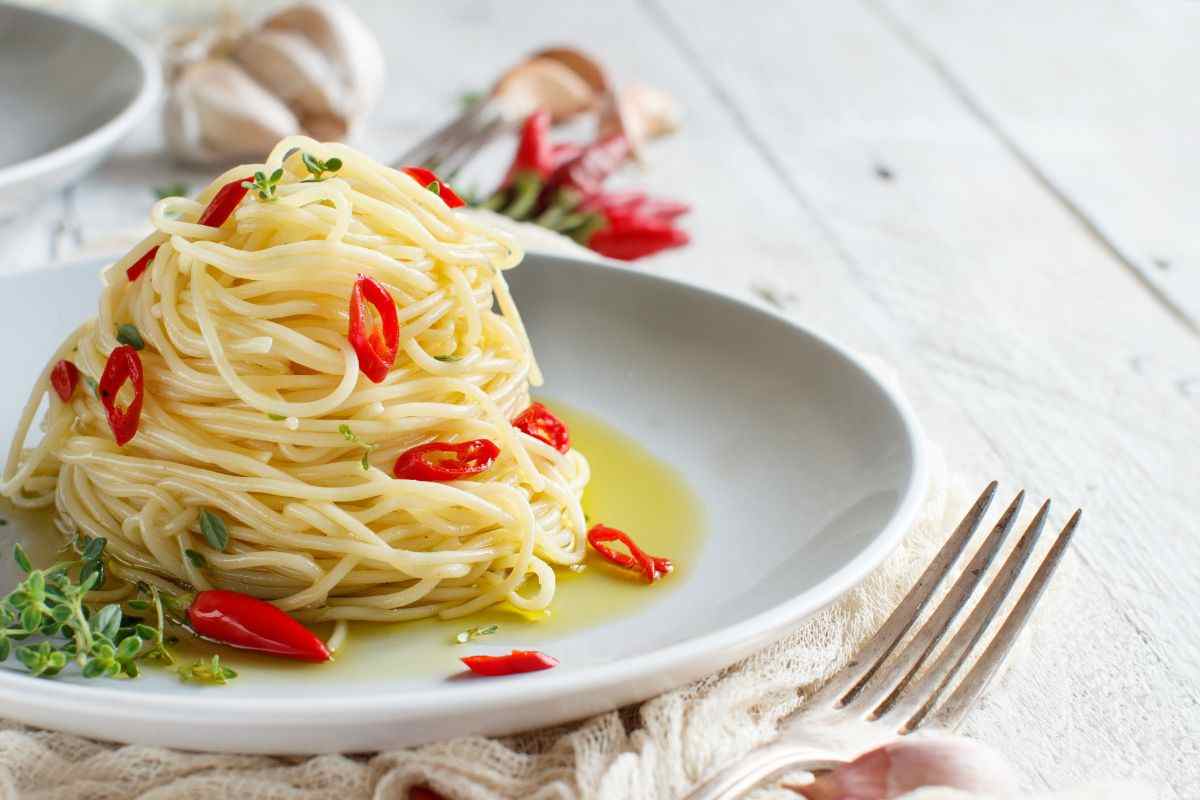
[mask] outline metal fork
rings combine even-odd
[[[974,535],[996,492],[997,482],[989,484],[906,597],[879,630],[848,663],[809,699],[802,709],[786,721],[777,740],[711,776],[689,796],[689,800],[730,800],[786,769],[816,771],[833,768],[880,744],[919,728],[954,730],[977,700],[999,668],[1056,569],[1079,522],[1082,510],[1075,511],[993,638],[955,689],[943,700],[952,681],[982,640],[984,633],[1013,588],[1045,525],[1051,502],[1045,501],[966,619],[927,669],[921,670],[972,595],[1014,525],[1024,499],[1024,491],[1017,494],[928,619],[902,647],[898,647]]]
[[[422,166],[436,170],[448,180],[485,146],[502,134],[515,128],[528,111],[501,97],[493,95],[473,103],[459,115],[418,142],[397,158],[393,166]]]

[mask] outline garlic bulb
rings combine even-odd
[[[867,753],[806,785],[788,787],[810,800],[892,800],[923,787],[952,788],[996,798],[1009,796],[1019,789],[1013,771],[999,754],[984,745],[962,737],[932,734],[902,738]]]
[[[167,60],[177,65],[170,75],[170,91],[163,118],[171,152],[182,160],[204,163],[225,163],[257,157],[284,136],[301,132],[322,140],[345,139],[378,99],[384,80],[384,58],[378,42],[363,22],[347,7],[337,0],[309,0],[281,9],[249,29],[234,31],[204,32],[178,44]]]

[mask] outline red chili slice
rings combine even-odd
[[[270,603],[241,593],[223,590],[206,590],[198,593],[187,609],[187,618],[193,630],[200,636],[235,647],[304,661],[321,662],[330,660],[330,654],[324,643],[314,634],[286,613]]]
[[[570,438],[567,426],[541,403],[533,402],[531,406],[515,418],[512,423],[514,427],[540,440],[553,447],[561,453],[567,453],[570,448]]]
[[[387,290],[374,279],[360,274],[356,281],[350,298],[349,315],[350,319],[348,338],[357,354],[361,371],[373,382],[378,383],[383,381],[394,364],[397,356],[399,344],[399,326],[395,301]],[[379,314],[381,326],[375,326],[367,306],[369,302]]]
[[[670,559],[651,556],[646,553],[635,544],[629,535],[619,530],[598,523],[590,529],[587,536],[589,544],[606,560],[620,567],[641,572],[651,583],[673,570],[673,565]],[[620,553],[606,544],[613,541],[620,542],[626,546],[628,553]]]
[[[129,282],[136,281],[145,271],[153,260],[160,246],[156,245],[148,251],[132,265],[127,270],[127,278]]]
[[[78,383],[79,377],[79,369],[69,360],[60,360],[53,367],[50,376],[50,380],[54,389],[63,402],[68,402],[73,394]]]
[[[144,377],[142,363],[137,351],[129,345],[122,345],[113,350],[109,356],[98,386],[100,399],[106,410],[109,424],[118,445],[123,445],[133,438],[138,428],[144,397]],[[116,401],[119,390],[128,379],[135,391],[134,399],[123,409],[118,406]]]
[[[527,651],[513,650],[510,654],[502,656],[493,656],[481,655],[464,657],[460,659],[473,673],[486,676],[500,676],[546,670],[558,665],[558,660],[538,651]]]
[[[253,175],[248,177],[228,183],[219,189],[198,219],[197,224],[218,228],[223,225],[240,203],[249,190],[243,183],[253,182]]]
[[[439,196],[448,207],[453,208],[464,206],[466,204],[449,185],[443,181],[432,171],[422,167],[408,166],[400,169],[426,188],[436,183]]]
[[[397,460],[394,469],[395,477],[402,479],[445,482],[480,474],[490,468],[500,451],[497,445],[486,439],[478,439],[456,444],[434,442],[412,448],[401,454]]]

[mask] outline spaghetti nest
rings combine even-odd
[[[152,208],[155,232],[105,272],[98,316],[79,327],[56,351],[34,388],[7,461],[1,491],[19,506],[56,506],[56,523],[71,540],[104,536],[116,578],[171,587],[226,588],[269,599],[304,620],[402,620],[434,615],[453,618],[504,601],[526,610],[545,609],[555,594],[554,566],[579,563],[586,545],[580,498],[588,477],[587,461],[573,449],[564,453],[510,424],[530,404],[529,385],[541,383],[530,345],[502,274],[522,258],[513,241],[449,208],[431,187],[345,147],[296,137],[281,141],[264,164],[239,167],[220,177],[196,199],[166,198]],[[349,297],[363,274],[383,285],[396,304],[399,327],[398,357],[380,383],[368,379],[348,338]],[[141,336],[145,397],[135,436],[120,446],[93,385],[131,324]],[[471,478],[441,482],[394,478],[392,465],[409,448],[431,442],[457,443],[488,439],[500,449],[491,469]],[[220,228],[198,223],[218,191],[258,170],[269,176],[283,170],[277,185],[247,194]],[[65,403],[51,388],[52,366],[65,358],[76,365],[84,380]],[[228,544],[206,537],[200,517],[223,520]],[[26,446],[31,423],[46,401],[42,440]],[[318,178],[306,165],[340,159],[341,167]],[[157,246],[143,274],[126,272]]]

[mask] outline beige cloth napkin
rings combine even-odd
[[[196,754],[142,746],[119,746],[59,733],[35,730],[0,720],[0,799],[9,800],[144,798],[156,800],[221,797],[249,800],[315,800],[319,798],[405,800],[410,786],[427,785],[451,800],[497,800],[504,798],[614,800],[657,800],[682,796],[702,775],[772,739],[778,722],[801,704],[802,691],[835,671],[877,627],[905,593],[972,499],[950,483],[940,455],[934,455],[928,496],[903,545],[861,585],[776,644],[725,671],[631,708],[570,725],[497,740],[467,737],[422,747],[360,757],[324,756],[301,758]],[[529,248],[578,253],[582,248],[544,231],[513,225]],[[1149,798],[1143,787],[1112,787],[1060,798]],[[907,800],[964,800],[964,793],[923,789]],[[757,798],[797,798],[792,792],[776,787],[758,791]],[[1069,575],[1061,575],[1056,584],[1069,583]],[[1053,613],[1043,607],[1041,618]]]

